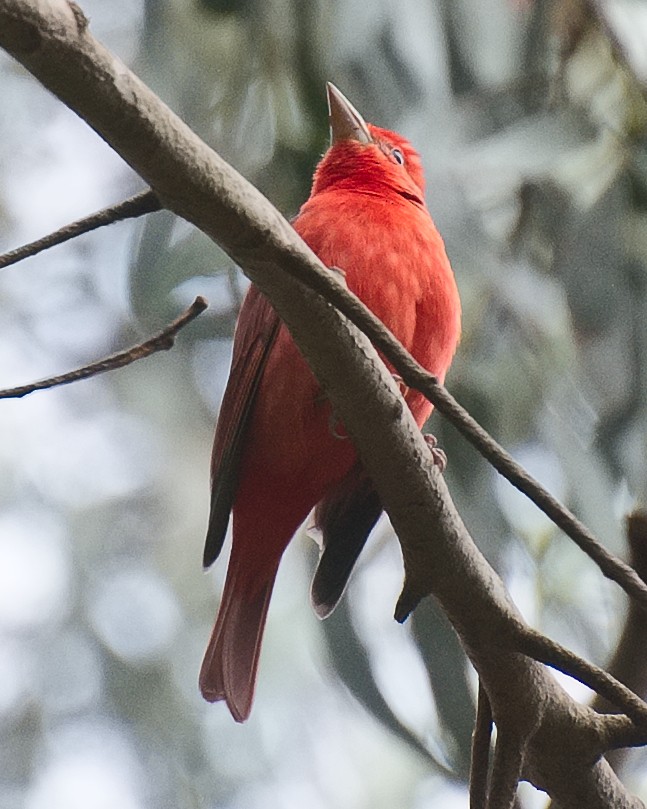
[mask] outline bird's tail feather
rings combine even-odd
[[[249,716],[254,696],[257,668],[268,607],[278,567],[278,563],[264,576],[261,584],[248,582],[244,567],[232,560],[227,575],[224,592],[216,622],[204,658],[199,679],[200,689],[205,699],[211,702],[225,700],[234,719],[243,723]]]

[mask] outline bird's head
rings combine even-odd
[[[331,135],[331,146],[320,162],[315,173],[312,192],[314,194],[333,188],[345,188],[366,193],[381,193],[395,192],[416,203],[424,205],[424,176],[420,157],[408,140],[396,133],[367,123],[347,98],[331,83],[327,83],[327,89]]]

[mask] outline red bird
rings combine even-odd
[[[234,339],[232,366],[218,421],[212,458],[212,500],[203,564],[208,567],[221,552],[230,514],[233,510],[233,545],[220,609],[200,672],[200,690],[208,701],[225,700],[236,722],[248,719],[251,708],[263,631],[277,569],[286,546],[312,509],[323,536],[323,552],[312,585],[312,603],[320,618],[330,613],[341,596],[354,563],[383,508],[369,479],[364,475],[351,442],[336,435],[331,407],[298,349],[266,298],[252,285],[242,305]],[[460,334],[460,303],[454,278],[441,238],[425,206],[423,173],[419,156],[402,136],[366,123],[352,105],[331,83],[327,86],[332,143],[315,171],[311,193],[292,225],[325,265],[343,269],[348,285],[426,369],[443,381],[454,354]],[[421,427],[433,408],[418,392],[409,389],[404,398]]]

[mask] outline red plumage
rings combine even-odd
[[[340,597],[355,560],[382,509],[371,482],[363,475],[351,442],[338,440],[331,430],[331,408],[289,334],[263,296],[252,285],[241,308],[234,343],[232,367],[219,417],[212,459],[212,505],[204,559],[207,566],[219,555],[230,515],[233,510],[233,544],[221,606],[201,670],[200,688],[207,701],[225,699],[235,720],[244,722],[251,709],[260,647],[267,609],[280,559],[293,534],[314,507],[323,533],[324,551],[313,585],[313,604],[321,618],[329,613]],[[316,168],[311,194],[292,225],[325,265],[343,269],[348,285],[385,324],[423,366],[443,380],[452,359],[460,334],[460,304],[454,278],[440,237],[425,206],[422,167],[417,153],[402,136],[367,124],[335,87],[328,85],[333,144]],[[405,398],[420,427],[433,409],[419,393],[409,390]]]

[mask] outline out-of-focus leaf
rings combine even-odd
[[[468,660],[449,621],[432,598],[424,598],[412,615],[413,630],[417,644],[426,665],[443,733],[443,741],[453,767],[462,778],[467,780],[471,753],[471,742],[475,718],[474,696],[467,677]]]
[[[332,665],[342,681],[357,700],[384,726],[423,757],[435,769],[451,777],[450,771],[414,734],[399,721],[384,698],[374,678],[368,654],[355,630],[349,613],[348,598],[342,598],[334,613],[323,623]]]
[[[209,239],[198,231],[190,229],[175,239],[174,235],[179,223],[173,215],[165,211],[151,217],[144,225],[130,272],[130,287],[131,303],[137,319],[147,328],[156,327],[176,316],[179,308],[189,304],[195,295],[202,294],[210,302],[210,308],[192,327],[190,333],[193,339],[200,337],[231,337],[241,298],[241,293],[231,260]],[[191,281],[190,287],[183,295],[180,287]],[[194,280],[204,276],[202,285]],[[223,283],[214,283],[219,278]]]
[[[237,14],[246,15],[249,11],[250,7],[254,5],[253,0],[199,0],[199,4],[209,11],[218,14]]]
[[[453,70],[455,88],[470,88],[469,75],[473,77],[472,84],[482,88],[489,88],[506,83],[517,71],[521,53],[525,16],[510,14],[510,4],[504,0],[485,0],[477,4],[464,0],[455,0],[443,6],[446,28],[452,44],[450,51],[453,55],[451,66]]]
[[[621,49],[622,55],[638,80],[647,86],[647,51],[645,47],[647,40],[647,5],[641,0],[604,0],[604,2],[595,2],[597,12],[609,27],[615,40],[615,44]]]

